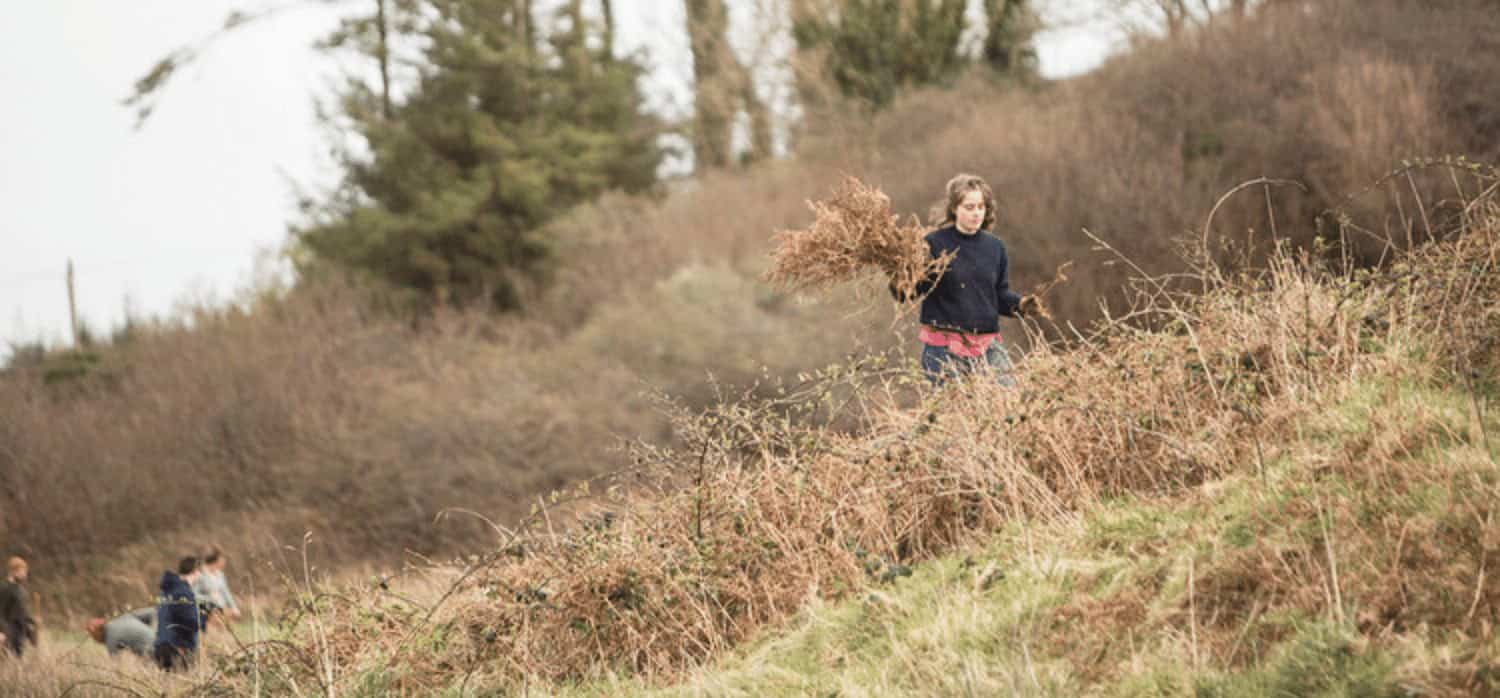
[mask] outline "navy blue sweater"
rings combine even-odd
[[[1009,288],[1007,253],[1003,244],[996,236],[981,230],[970,236],[959,232],[955,226],[950,225],[924,236],[933,258],[950,251],[956,252],[950,266],[934,283],[930,280],[919,283],[916,290],[919,295],[925,294],[920,311],[920,323],[933,327],[975,334],[995,333],[999,330],[998,316],[1017,317],[1021,297]]]
[[[158,600],[155,646],[166,645],[191,652],[196,649],[199,632],[207,627],[208,615],[200,610],[190,584],[179,575],[171,571],[164,571],[160,583],[160,596]]]

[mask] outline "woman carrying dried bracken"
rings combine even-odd
[[[940,228],[924,236],[933,259],[952,253],[952,260],[944,274],[918,283],[915,292],[921,298],[919,338],[922,344],[921,366],[928,379],[938,385],[948,377],[983,370],[992,371],[1002,385],[1012,385],[1011,363],[999,332],[999,316],[1018,317],[1036,308],[1036,299],[1030,296],[1023,297],[1011,290],[1008,275],[1008,258],[1004,244],[991,232],[997,216],[993,191],[981,177],[960,173],[946,184],[945,215]]]

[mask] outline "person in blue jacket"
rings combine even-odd
[[[206,629],[212,607],[199,604],[191,586],[200,573],[200,563],[197,557],[189,556],[181,559],[175,572],[168,570],[162,573],[156,613],[156,633],[152,657],[162,669],[169,671],[187,668],[195,658],[199,633]]]
[[[996,219],[996,200],[987,182],[973,174],[958,174],[946,184],[943,225],[924,238],[934,259],[946,254],[954,255],[948,268],[941,276],[918,283],[916,294],[921,298],[919,339],[922,344],[921,367],[930,380],[939,384],[946,376],[983,369],[992,371],[1003,385],[1013,383],[1008,375],[1011,364],[999,330],[999,316],[1020,317],[1036,308],[1036,298],[1020,296],[1010,288],[1008,255],[1005,245],[992,232]]]

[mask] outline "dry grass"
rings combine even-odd
[[[674,424],[640,394],[654,387],[700,407],[715,399],[715,383],[746,386],[910,340],[844,289],[801,303],[761,284],[773,231],[805,227],[807,198],[850,172],[889,195],[893,211],[924,211],[954,171],[980,172],[994,185],[1017,286],[1029,287],[1065,260],[1078,260],[1073,280],[1052,299],[1054,340],[1099,317],[1099,297],[1121,318],[1131,313],[1125,264],[1097,254],[1082,228],[1092,229],[1150,274],[1183,269],[1170,242],[1182,231],[1201,231],[1205,213],[1228,187],[1258,175],[1300,179],[1308,191],[1248,189],[1219,210],[1211,237],[1215,258],[1266,259],[1272,236],[1311,240],[1315,215],[1340,203],[1354,214],[1346,250],[1375,263],[1391,241],[1421,240],[1457,216],[1449,170],[1411,170],[1348,202],[1344,197],[1415,153],[1466,152],[1483,161],[1500,156],[1494,62],[1500,17],[1482,0],[1429,3],[1329,1],[1295,13],[1268,9],[1239,32],[1224,24],[1181,43],[1147,44],[1086,77],[1026,94],[965,82],[962,101],[943,91],[913,94],[882,115],[811,119],[796,161],[766,163],[747,173],[714,173],[660,202],[609,195],[549,228],[562,253],[554,285],[530,298],[527,317],[499,322],[475,316],[439,319],[415,330],[345,289],[318,289],[236,310],[216,308],[141,333],[135,345],[106,352],[102,370],[86,381],[45,387],[27,370],[0,375],[0,541],[32,558],[47,621],[60,624],[150,598],[154,574],[179,553],[213,539],[229,547],[237,590],[278,588],[284,543],[315,530],[319,566],[401,565],[404,549],[439,557],[491,540],[488,528],[456,519],[433,524],[444,506],[472,507],[508,525],[524,519],[531,498],[572,480],[630,466],[620,436],[673,442]],[[1216,472],[1194,439],[1178,440],[1180,472],[1139,465],[1164,487]],[[1118,438],[1145,444],[1176,416],[1164,406]],[[1302,359],[1259,341],[1249,346],[1253,366]],[[1192,360],[1218,376],[1230,363],[1204,341]],[[1289,315],[1279,337],[1314,335]],[[1099,383],[1058,387],[1106,392],[1120,388]],[[1101,417],[1072,411],[1082,429]],[[1180,316],[1170,307],[1153,316],[1164,323]],[[1473,199],[1476,183],[1463,178],[1464,198]]]
[[[39,648],[29,648],[22,661],[0,661],[0,685],[8,698],[56,698],[60,696],[158,696],[189,691],[200,691],[213,683],[215,671],[213,662],[200,662],[181,675],[167,675],[155,666],[149,658],[140,658],[128,652],[110,658],[102,644],[96,643],[79,632],[58,630],[46,633]]]
[[[1039,568],[1080,519],[1128,496],[1159,503],[1150,535],[1097,535],[1101,548],[1149,564],[1076,580],[1082,589],[1104,586],[1096,598],[1071,600],[1035,623],[1047,678],[1068,687],[1159,680],[1140,652],[1186,667],[1237,670],[1272,662],[1301,631],[1284,619],[1312,615],[1355,634],[1361,645],[1397,648],[1432,637],[1490,638],[1500,607],[1487,563],[1495,538],[1493,457],[1484,415],[1500,363],[1494,337],[1500,336],[1500,218],[1493,172],[1462,168],[1463,177],[1489,194],[1466,200],[1463,227],[1376,270],[1345,268],[1339,255],[1287,254],[1255,274],[1199,269],[1193,294],[1175,292],[1160,279],[1141,278],[1128,313],[1064,344],[1038,343],[1022,365],[1015,391],[980,382],[929,391],[907,370],[890,369],[877,359],[824,371],[772,398],[730,400],[708,411],[682,410],[675,418],[680,441],[672,448],[637,447],[631,471],[541,501],[517,531],[496,527],[503,541],[493,552],[427,570],[421,580],[392,587],[301,583],[280,635],[216,662],[206,683],[157,679],[167,691],[263,694],[403,693],[550,688],[613,675],[662,683],[685,675],[787,619],[813,599],[839,599],[910,574],[912,566],[1003,530],[1017,541],[1014,558]],[[1402,680],[1439,696],[1481,685],[1492,662],[1481,653],[1402,664]],[[1220,516],[1192,513],[1205,497],[1251,484],[1236,522],[1255,543],[1218,553]],[[1445,405],[1378,390],[1362,398],[1352,391],[1402,384],[1445,384],[1473,401]],[[1305,462],[1308,482],[1348,481],[1348,497],[1332,498],[1287,477],[1277,461]],[[1433,443],[1454,443],[1464,462],[1425,463],[1420,454]],[[1306,686],[1305,667],[1289,662],[1286,675],[1246,684]],[[870,612],[900,618],[900,602],[873,593]],[[1320,657],[1374,651],[1334,643]],[[1025,674],[998,672],[984,681],[1011,686]],[[1188,536],[1201,542],[1178,556],[1166,555]],[[66,672],[45,673],[35,681],[68,681]],[[1337,408],[1358,406],[1347,424]],[[1442,506],[1408,503],[1444,497]],[[1151,641],[1109,642],[1133,634]]]
[[[567,682],[619,673],[664,681],[720,655],[816,598],[839,598],[870,582],[909,574],[908,566],[1010,525],[1045,527],[1120,495],[1170,496],[1225,477],[1265,472],[1265,451],[1300,429],[1355,376],[1411,374],[1408,355],[1371,346],[1419,347],[1445,376],[1494,375],[1496,356],[1487,341],[1499,327],[1500,212],[1488,196],[1470,201],[1471,224],[1452,240],[1423,247],[1383,271],[1355,271],[1303,255],[1281,256],[1261,275],[1226,275],[1214,266],[1200,270],[1201,294],[1174,293],[1158,279],[1141,279],[1129,313],[1063,345],[1039,344],[1028,356],[1014,391],[979,382],[922,393],[919,408],[902,406],[912,374],[883,368],[878,361],[825,373],[775,399],[729,402],[706,412],[681,414],[677,448],[636,450],[636,470],[541,503],[522,529],[504,533],[500,548],[443,573],[456,576],[448,591],[423,607],[374,588],[330,597],[317,634],[299,633],[304,653],[332,646],[325,670],[345,682],[377,670],[393,691],[416,692],[451,686]],[[1207,596],[1190,595],[1196,648],[1232,664],[1234,623],[1253,611],[1238,587],[1256,575],[1228,564],[1194,582]],[[1340,609],[1340,591],[1375,598],[1375,588],[1335,580],[1336,556],[1298,558],[1270,597],[1298,608]],[[1462,614],[1411,607],[1411,618],[1459,632],[1478,633],[1500,618],[1496,598],[1480,592]],[[1141,600],[1121,599],[1078,612],[1089,620],[1142,618]],[[1414,448],[1398,442],[1357,456],[1363,469]],[[1328,530],[1346,530],[1337,508],[1287,518],[1316,521]],[[862,427],[853,433],[832,427],[833,419],[852,415]],[[1464,172],[1493,192],[1493,174]],[[1246,555],[1244,569],[1263,569],[1267,561]]]
[[[779,288],[789,291],[821,288],[855,280],[872,270],[883,273],[898,298],[915,299],[918,284],[942,274],[951,262],[950,254],[934,260],[923,237],[927,230],[915,215],[905,225],[891,212],[889,196],[853,177],[846,177],[829,198],[808,203],[816,219],[807,229],[781,231],[774,239],[776,245],[765,279]]]

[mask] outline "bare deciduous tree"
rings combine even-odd
[[[1135,34],[1152,34],[1163,31],[1169,38],[1178,38],[1186,31],[1194,27],[1207,25],[1223,14],[1237,20],[1245,18],[1256,3],[1254,0],[1106,0],[1103,4],[1105,14],[1112,16],[1123,24],[1127,32]]]

